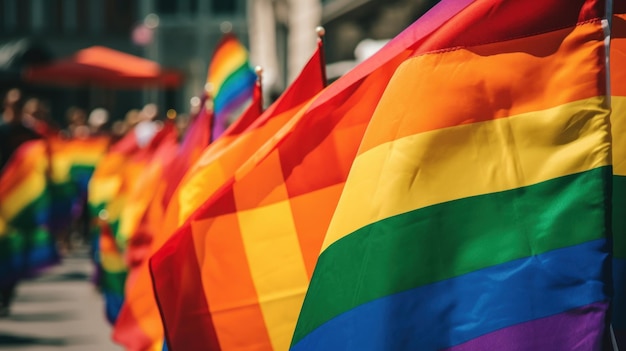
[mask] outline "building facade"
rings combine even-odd
[[[148,102],[157,102],[161,109],[173,108],[183,112],[188,111],[191,97],[199,95],[206,79],[207,68],[213,52],[225,29],[230,28],[251,51],[251,64],[264,67],[264,85],[267,96],[275,97],[293,80],[315,49],[316,36],[315,27],[322,24],[326,29],[325,45],[329,79],[336,79],[409,25],[437,2],[435,0],[155,0],[0,0],[0,43],[24,37],[36,37],[50,47],[56,57],[67,56],[80,49],[95,45],[101,45],[156,61],[166,67],[178,69],[185,78],[184,85],[175,91],[109,91],[97,88],[52,90],[40,87],[29,87],[34,91],[48,93],[56,105],[79,104],[89,108],[104,106],[114,110],[117,115]]]

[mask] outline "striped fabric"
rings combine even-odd
[[[292,350],[600,350],[605,337],[610,281],[609,211],[610,207],[611,151],[602,19],[605,2],[576,0],[524,1],[476,0],[451,17],[447,9],[461,2],[443,0],[426,20],[409,29],[417,36],[425,26],[435,25],[436,29],[420,40],[410,57],[397,68],[379,102],[360,147],[325,238],[292,341]]]
[[[137,152],[139,148],[135,133],[129,132],[120,140],[113,144],[107,153],[98,164],[92,175],[88,185],[88,204],[93,215],[97,217],[100,211],[104,210],[120,190],[121,182],[119,171],[132,154]]]
[[[120,240],[129,243],[135,239],[143,217],[148,207],[155,199],[155,191],[163,181],[169,170],[165,167],[171,166],[175,159],[180,159],[178,152],[179,147],[177,139],[177,134],[174,124],[168,121],[165,126],[154,138],[150,146],[131,158],[132,167],[137,169],[137,173],[124,174],[127,188],[127,192],[119,217],[119,226],[115,236]]]
[[[297,300],[301,298],[313,263],[304,264],[299,252],[291,251],[299,245],[292,222],[276,223],[276,231],[287,230],[284,242],[275,241],[280,248],[268,255],[275,260],[266,262],[269,266],[294,263],[296,279],[291,282],[288,277],[277,289],[276,305],[267,312],[276,319],[271,323],[281,326],[273,341],[269,341],[258,301],[267,297],[256,295],[248,266],[242,240],[242,232],[254,237],[253,227],[241,232],[237,224],[247,222],[243,217],[239,223],[232,199],[235,190],[232,185],[233,176],[244,162],[260,162],[258,158],[272,150],[273,155],[263,167],[246,176],[237,191],[244,202],[246,193],[259,200],[269,194],[271,202],[276,202],[281,211],[290,211],[284,184],[277,183],[282,172],[277,158],[284,158],[285,173],[301,174],[314,167],[319,174],[323,169],[317,166],[323,158],[309,152],[321,143],[323,151],[333,152],[338,143],[337,136],[329,136],[328,132],[346,109],[338,108],[331,113],[326,109],[308,117],[305,123],[302,113],[324,86],[322,61],[319,48],[299,76],[280,98],[246,129],[235,125],[221,138],[211,145],[181,183],[180,203],[189,206],[181,209],[182,216],[189,216],[196,206],[203,206],[152,258],[151,263],[156,294],[164,321],[170,350],[188,350],[241,347],[271,348],[274,341],[287,347],[297,313]],[[330,170],[319,180],[324,183],[311,182],[311,186],[324,189],[302,202],[293,201],[303,215],[297,225],[305,228],[311,225],[313,231],[324,223],[318,224],[305,213],[306,201],[323,201],[326,196],[337,196],[332,179],[339,172],[345,171],[346,167],[339,167],[334,171]],[[363,130],[363,125],[346,123],[341,130],[345,131],[341,136],[349,140],[353,134]],[[325,128],[313,134],[307,124],[314,118],[327,118]],[[343,97],[356,92],[352,105],[367,91],[354,85]],[[296,197],[302,190],[303,184],[289,184]],[[306,257],[315,258],[317,245],[312,238],[313,247]],[[291,253],[287,261],[281,261],[280,253],[284,250]],[[308,153],[313,157],[304,161],[305,168],[296,167]],[[289,309],[284,319],[279,316],[283,306]],[[279,191],[271,196],[273,185],[280,185]],[[296,295],[292,297],[279,298],[285,292]],[[259,280],[263,280],[263,272],[254,272]],[[262,241],[273,240],[260,232]],[[271,138],[280,129],[283,137]],[[288,141],[285,136],[298,130]],[[264,170],[271,170],[272,175],[264,176]],[[279,140],[287,142],[278,150]],[[194,244],[196,236],[205,239]],[[298,155],[291,154],[289,150],[302,152]],[[297,149],[293,146],[298,142],[303,143]],[[321,205],[316,211],[325,211]],[[272,293],[263,290],[264,295]],[[242,205],[242,210],[250,205]]]
[[[124,286],[128,272],[128,268],[122,251],[117,244],[110,225],[104,220],[97,220],[100,228],[96,250],[97,257],[96,261],[99,269],[98,283],[105,301],[105,315],[108,322],[112,325],[117,321],[124,299]]]
[[[124,283],[126,279],[128,269],[123,256],[121,248],[117,245],[114,234],[117,230],[119,215],[121,208],[114,205],[120,202],[121,194],[124,194],[124,179],[122,175],[122,170],[126,170],[132,156],[140,150],[134,133],[130,132],[113,145],[97,166],[88,185],[88,204],[98,232],[94,234],[94,260],[98,270],[98,284],[105,300],[105,314],[109,323],[113,324],[116,320],[123,302]],[[129,166],[128,170],[134,169]]]
[[[87,198],[88,184],[96,166],[106,153],[110,143],[110,139],[104,136],[98,137],[66,139],[58,136],[52,136],[47,138],[51,161],[51,179],[50,188],[52,205],[51,206],[50,226],[53,233],[57,233],[70,230],[69,225],[86,210],[83,205]]]
[[[126,249],[129,241],[142,215],[141,209],[149,202],[153,193],[134,189],[143,185],[141,181],[142,175],[154,157],[161,144],[174,142],[176,137],[174,125],[167,123],[156,134],[145,147],[140,148],[133,131],[129,132],[124,138],[114,145],[96,169],[89,185],[90,206],[99,219],[100,235],[96,261],[101,271],[100,287],[105,297],[107,316],[110,323],[115,323],[124,300],[124,290],[125,282],[128,272],[128,264],[125,258]],[[110,258],[105,260],[105,255]]]
[[[173,191],[186,171],[198,158],[203,149],[209,145],[212,111],[204,109],[205,105],[190,124],[180,146],[166,144],[160,147],[161,151],[157,151],[144,174],[152,180],[139,182],[150,185],[144,186],[152,196],[134,217],[139,220],[135,227],[126,255],[131,265],[125,288],[125,300],[114,328],[113,340],[125,346],[127,350],[162,350],[163,330],[155,300],[152,291],[152,283],[149,275],[147,258],[155,251],[163,240],[162,224],[165,208]],[[138,195],[147,191],[138,189]],[[138,208],[132,203],[126,206]]]
[[[86,192],[89,180],[96,166],[103,157],[108,149],[110,142],[110,138],[105,136],[101,136],[85,138],[63,139],[55,136],[47,139],[49,145],[52,158],[52,182],[59,183],[73,182],[78,185],[81,192]]]
[[[168,171],[175,166],[175,160],[180,159],[179,146],[172,129],[168,137],[161,141],[138,176],[126,202],[120,217],[120,229],[117,237],[127,242],[124,252],[125,261],[128,266],[128,271],[123,290],[124,301],[113,329],[113,340],[125,346],[127,350],[148,350],[158,339],[158,344],[154,348],[160,350],[162,339],[162,331],[156,336],[150,335],[150,328],[145,326],[136,316],[141,316],[141,310],[137,308],[137,304],[142,305],[142,301],[151,297],[151,290],[146,291],[139,299],[128,292],[138,283],[137,273],[149,254],[153,233],[146,222],[151,206],[160,204],[162,194],[164,189]],[[156,324],[160,327],[158,317],[156,321],[148,321],[148,325]]]
[[[612,319],[613,326],[620,349],[626,348],[626,83],[626,33],[626,2],[616,1],[612,23],[610,53],[611,102],[612,108],[611,122],[613,139],[613,248],[614,255],[613,260],[613,275],[614,297]]]
[[[181,182],[177,193],[172,200],[168,209],[167,229],[171,233],[177,228],[230,177],[234,174],[237,168],[245,161],[289,120],[302,105],[325,87],[325,69],[323,65],[322,48],[322,42],[319,40],[317,48],[298,76],[279,98],[265,110],[261,116],[254,114],[261,109],[253,103],[246,113],[229,127],[221,138],[217,140],[207,149]]]
[[[214,119],[212,136],[215,141],[224,131],[237,109],[241,108],[246,101],[252,96],[254,84],[256,76],[249,63],[248,51],[238,39],[232,33],[226,34],[218,44],[215,50],[209,66],[207,77],[207,81],[211,86],[211,93],[214,99]]]
[[[153,188],[154,197],[142,217],[140,232],[135,239],[140,246],[134,250],[130,246],[127,256],[136,263],[131,268],[125,289],[125,301],[114,329],[113,337],[115,341],[123,345],[129,350],[161,350],[163,346],[164,334],[158,308],[153,293],[152,281],[150,275],[147,258],[155,252],[172,233],[164,230],[164,219],[165,205],[170,202],[171,190],[176,188],[185,172],[200,157],[200,151],[208,146],[208,135],[204,135],[205,129],[201,128],[202,124],[208,126],[208,120],[204,118],[212,114],[201,112],[185,137],[179,151],[174,159],[165,166],[165,172],[161,178],[161,184],[155,184]],[[262,103],[260,94],[255,94],[256,99],[252,101],[247,116],[250,117],[255,114],[254,109],[258,117]],[[141,251],[134,254],[131,251]]]
[[[168,170],[165,181],[166,185],[165,191],[161,199],[162,205],[166,206],[184,175],[188,170],[200,156],[205,148],[210,144],[212,139],[211,135],[214,112],[212,108],[213,104],[205,94],[202,99],[201,107],[197,114],[191,120],[183,136],[179,151],[179,155]]]
[[[34,140],[22,144],[15,152],[2,170],[0,177],[0,287],[36,273],[40,270],[58,262],[59,258],[55,241],[48,228],[50,212],[49,171],[49,159],[48,148],[44,140]]]

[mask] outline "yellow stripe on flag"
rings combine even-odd
[[[605,97],[595,97],[544,110],[485,122],[456,126],[413,135],[379,145],[357,157],[342,196],[345,205],[337,209],[323,245],[322,251],[337,240],[364,226],[388,217],[431,205],[462,198],[523,187],[559,177],[584,171],[609,164],[609,153],[610,143],[606,120],[610,111],[598,107],[604,105]],[[593,153],[580,152],[591,148],[595,149]],[[413,191],[413,189],[428,189],[428,191]]]
[[[3,194],[4,198],[0,205],[3,205],[0,209],[2,215],[8,222],[12,219],[21,211],[40,196],[44,191],[46,187],[46,181],[43,175],[31,172],[25,179],[12,189],[10,193],[5,195]]]
[[[620,96],[612,96],[611,99],[612,110],[611,121],[612,134],[616,136],[626,136],[626,97]],[[613,173],[620,176],[626,176],[626,137],[615,137],[613,140],[613,148],[612,148],[614,164]]]

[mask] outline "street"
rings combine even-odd
[[[89,260],[87,250],[83,248],[74,251],[63,260],[62,264],[51,268],[35,279],[24,281],[19,285],[16,299],[12,307],[10,317],[0,318],[0,350],[39,351],[65,350],[70,351],[112,351],[123,350],[120,346],[114,344],[110,338],[111,328],[105,320],[103,309],[103,301],[95,286],[91,282],[93,266]]]

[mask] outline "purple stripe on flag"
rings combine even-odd
[[[445,351],[477,351],[481,350],[536,351],[551,351],[560,350],[575,351],[602,350],[602,334],[604,333],[605,317],[609,304],[602,302],[598,302],[555,315],[522,323],[495,331],[450,348]],[[578,337],[570,337],[574,334]]]

